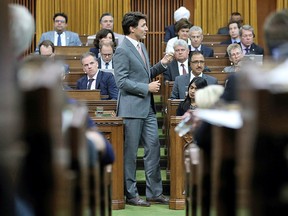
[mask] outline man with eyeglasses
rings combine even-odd
[[[90,52],[85,52],[81,57],[82,68],[86,75],[82,76],[81,78],[77,80],[77,89],[90,89],[88,90],[100,89],[100,94],[103,95],[108,95],[108,100],[112,99],[117,100],[118,93],[118,89],[116,85],[115,79],[113,74],[108,72],[104,72],[104,71],[98,69],[98,60],[94,53]]]
[[[173,85],[172,93],[170,98],[173,99],[185,99],[186,95],[187,88],[191,80],[195,77],[201,77],[205,79],[207,81],[208,85],[217,84],[218,84],[218,80],[216,78],[209,75],[203,73],[205,66],[205,60],[203,54],[200,52],[196,51],[192,53],[192,54],[190,62],[190,66],[192,70],[188,73],[184,75],[177,76]]]
[[[260,55],[264,55],[264,49],[254,43],[254,38],[255,36],[254,29],[252,26],[248,25],[243,25],[240,29],[240,33],[239,31],[240,37],[240,43],[239,43],[245,55],[254,54]]]
[[[49,31],[42,34],[38,45],[35,51],[35,52],[39,52],[39,45],[42,41],[47,40],[48,40],[52,41],[54,45],[59,46],[81,46],[82,44],[78,34],[74,32],[68,31],[66,31],[68,20],[68,18],[66,14],[62,13],[56,13],[53,17],[54,25],[54,29],[53,31]]]
[[[111,41],[102,41],[104,42],[100,42],[99,46],[100,56],[102,57],[98,58],[98,68],[101,69],[114,69],[112,58],[114,53],[114,43]]]

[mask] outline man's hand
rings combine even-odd
[[[165,54],[165,56],[161,59],[161,63],[165,66],[166,66],[173,61],[174,57],[173,53],[167,53],[169,54]]]
[[[156,93],[160,90],[160,87],[161,85],[158,79],[157,81],[156,81],[149,83],[149,92]]]

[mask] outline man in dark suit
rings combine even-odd
[[[172,59],[170,55],[166,55],[156,64],[151,69],[147,51],[144,45],[140,40],[145,39],[148,29],[145,15],[139,12],[129,12],[124,15],[122,22],[123,31],[126,36],[122,43],[117,48],[113,58],[116,82],[119,89],[119,95],[117,107],[117,116],[123,117],[125,128],[125,140],[124,161],[125,185],[126,203],[131,205],[144,206],[149,207],[151,202],[164,204],[168,204],[169,199],[162,194],[163,189],[160,171],[160,146],[158,134],[158,128],[154,103],[153,94],[160,90],[160,81],[152,81],[155,77],[163,72]],[[144,147],[144,162],[146,181],[146,201],[139,197],[139,195],[136,184],[136,162],[138,146],[141,143]]]
[[[188,20],[189,20],[190,16],[190,11],[184,7],[182,6],[181,5],[174,13],[174,17],[175,23],[169,26],[165,27],[164,32],[165,30],[164,38],[164,42],[166,42],[166,43],[172,38],[177,36],[175,30],[175,25],[180,19],[184,18]]]
[[[113,99],[117,100],[118,93],[118,89],[115,82],[114,75],[111,73],[98,70],[98,62],[96,57],[94,53],[88,52],[82,55],[81,59],[83,70],[87,75],[84,76],[77,80],[77,89],[100,89],[100,94],[103,95],[108,95],[108,99]]]
[[[56,46],[81,46],[82,44],[78,34],[74,32],[68,31],[66,30],[68,21],[68,18],[66,14],[62,13],[56,13],[53,17],[54,25],[54,29],[53,31],[49,31],[42,34],[40,39],[39,44],[43,41],[45,40],[49,40],[53,42]],[[38,45],[35,51],[36,52],[40,51],[39,50],[39,45]]]
[[[170,98],[173,99],[185,99],[186,95],[187,87],[192,79],[195,77],[201,77],[205,79],[206,80],[208,85],[214,84],[218,84],[218,80],[214,77],[204,74],[203,75],[203,71],[205,66],[205,60],[203,54],[199,52],[193,52],[191,58],[190,62],[190,66],[193,70],[187,74],[176,77],[175,80]]]
[[[204,56],[205,57],[212,57],[214,56],[214,52],[213,49],[202,44],[203,38],[203,32],[201,27],[197,26],[192,26],[189,31],[189,35],[191,42],[192,45],[191,46],[190,52],[198,51],[202,53]]]
[[[264,55],[264,49],[254,43],[254,38],[255,36],[254,29],[252,26],[248,25],[243,25],[240,29],[240,36],[241,42],[239,43],[245,55],[254,54],[260,55]]]
[[[242,27],[243,21],[241,14],[238,12],[232,12],[230,17],[229,24],[232,21],[240,22],[239,23]],[[219,28],[217,34],[219,34],[228,35],[229,33],[229,28],[228,26],[224,26],[224,27]]]
[[[227,40],[221,42],[220,44],[225,44],[229,45],[233,43],[239,43],[240,41],[240,30],[241,26],[239,22],[237,21],[230,21],[228,25],[230,38]]]
[[[168,65],[167,70],[163,73],[164,77],[164,81],[168,80],[169,81],[174,81],[177,76],[181,75],[186,74],[190,71],[189,66],[188,58],[189,56],[189,50],[187,42],[181,39],[178,39],[174,44],[173,49],[174,47],[174,60]]]

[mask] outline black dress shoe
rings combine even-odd
[[[126,199],[126,204],[137,206],[148,207],[150,207],[150,203],[144,200],[139,197],[134,197],[136,198]]]
[[[165,196],[162,194],[160,196],[153,198],[146,198],[147,201],[151,203],[160,204],[169,204],[169,198]]]

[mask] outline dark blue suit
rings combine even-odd
[[[213,49],[202,44],[201,47],[201,51],[204,57],[214,57],[214,50]]]
[[[104,72],[100,70],[99,69],[96,81],[96,89],[100,89],[100,94],[103,95],[108,95],[108,101],[109,99],[113,99],[117,100],[118,94],[118,89],[116,85],[115,79],[113,74],[108,72]],[[86,74],[85,76],[81,77],[77,82],[77,89],[87,89],[88,79]]]
[[[91,47],[89,51],[95,54],[95,55],[98,59],[99,51],[99,49],[95,47],[92,48]]]
[[[167,43],[171,38],[176,37],[175,28],[175,24],[165,27],[164,32],[165,30],[164,41],[165,42]]]
[[[254,43],[252,43],[250,47],[249,54],[264,55],[264,50],[263,48],[259,46]],[[241,41],[240,43],[238,43],[242,48],[241,43]]]

